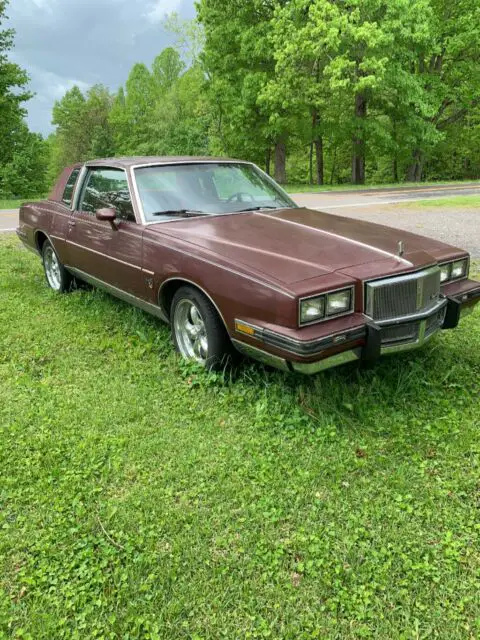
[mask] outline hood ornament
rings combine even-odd
[[[399,241],[398,244],[398,256],[401,257],[404,255],[405,250],[405,246],[403,241]]]

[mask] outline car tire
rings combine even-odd
[[[60,261],[54,248],[48,240],[45,240],[42,249],[42,259],[46,280],[51,289],[58,293],[64,293],[70,291],[72,287],[73,278],[66,270]]]
[[[218,371],[226,368],[232,360],[233,350],[231,342],[222,320],[214,306],[204,294],[192,286],[182,286],[175,294],[172,301],[170,317],[171,317],[172,337],[176,349],[184,358],[197,362],[210,370]]]

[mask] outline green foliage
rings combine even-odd
[[[110,112],[112,108],[113,98],[107,88],[102,85],[94,85],[83,95],[80,89],[76,86],[69,90],[61,100],[56,102],[53,109],[53,123],[56,127],[56,133],[50,142],[52,146],[51,157],[51,175],[57,175],[64,167],[74,163],[100,157],[107,157],[115,152],[113,136],[110,126]]]
[[[16,64],[10,61],[8,55],[13,47],[14,31],[10,29],[1,29],[6,17],[7,0],[0,0],[0,198],[42,193],[46,188],[47,148],[41,136],[29,132],[24,120],[26,113],[25,104],[32,96],[27,87],[29,79],[25,71]]]
[[[79,290],[68,296],[57,296],[47,289],[39,260],[19,247],[16,238],[0,237],[0,428],[0,637],[42,640],[82,638],[279,638],[284,639],[339,638],[409,639],[431,637],[452,640],[479,637],[480,569],[478,509],[478,403],[480,372],[480,310],[418,352],[383,359],[372,371],[347,366],[306,379],[245,362],[234,376],[209,375],[174,356],[167,328],[154,319],[97,291]]]
[[[0,197],[5,198],[25,197],[45,193],[48,189],[47,171],[49,146],[39,134],[31,133],[23,122],[22,123],[13,145],[13,153],[9,162],[0,167]]]

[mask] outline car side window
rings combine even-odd
[[[119,219],[127,221],[135,222],[135,218],[126,175],[123,169],[91,169],[87,176],[80,201],[79,210],[86,212],[94,216],[97,210],[104,208],[115,208]]]
[[[81,169],[74,169],[71,174],[65,186],[64,192],[63,194],[62,201],[65,205],[69,207],[71,206],[74,189]]]

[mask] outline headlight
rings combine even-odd
[[[451,272],[451,278],[454,279],[464,277],[466,274],[468,262],[465,258],[464,260],[460,260],[452,263]]]
[[[441,274],[440,277],[442,283],[447,281],[450,279],[451,275],[451,264],[440,265]]]
[[[300,326],[316,322],[325,319],[353,311],[353,286],[349,288],[328,293],[300,300],[299,319]]]
[[[335,315],[350,310],[351,306],[352,290],[350,289],[337,292],[327,295],[327,316]]]
[[[449,281],[458,279],[466,276],[468,269],[468,257],[463,259],[454,261],[440,265],[441,276],[440,274],[441,284]]]
[[[324,295],[300,301],[300,324],[306,324],[317,320],[324,317],[325,313],[325,298]]]

